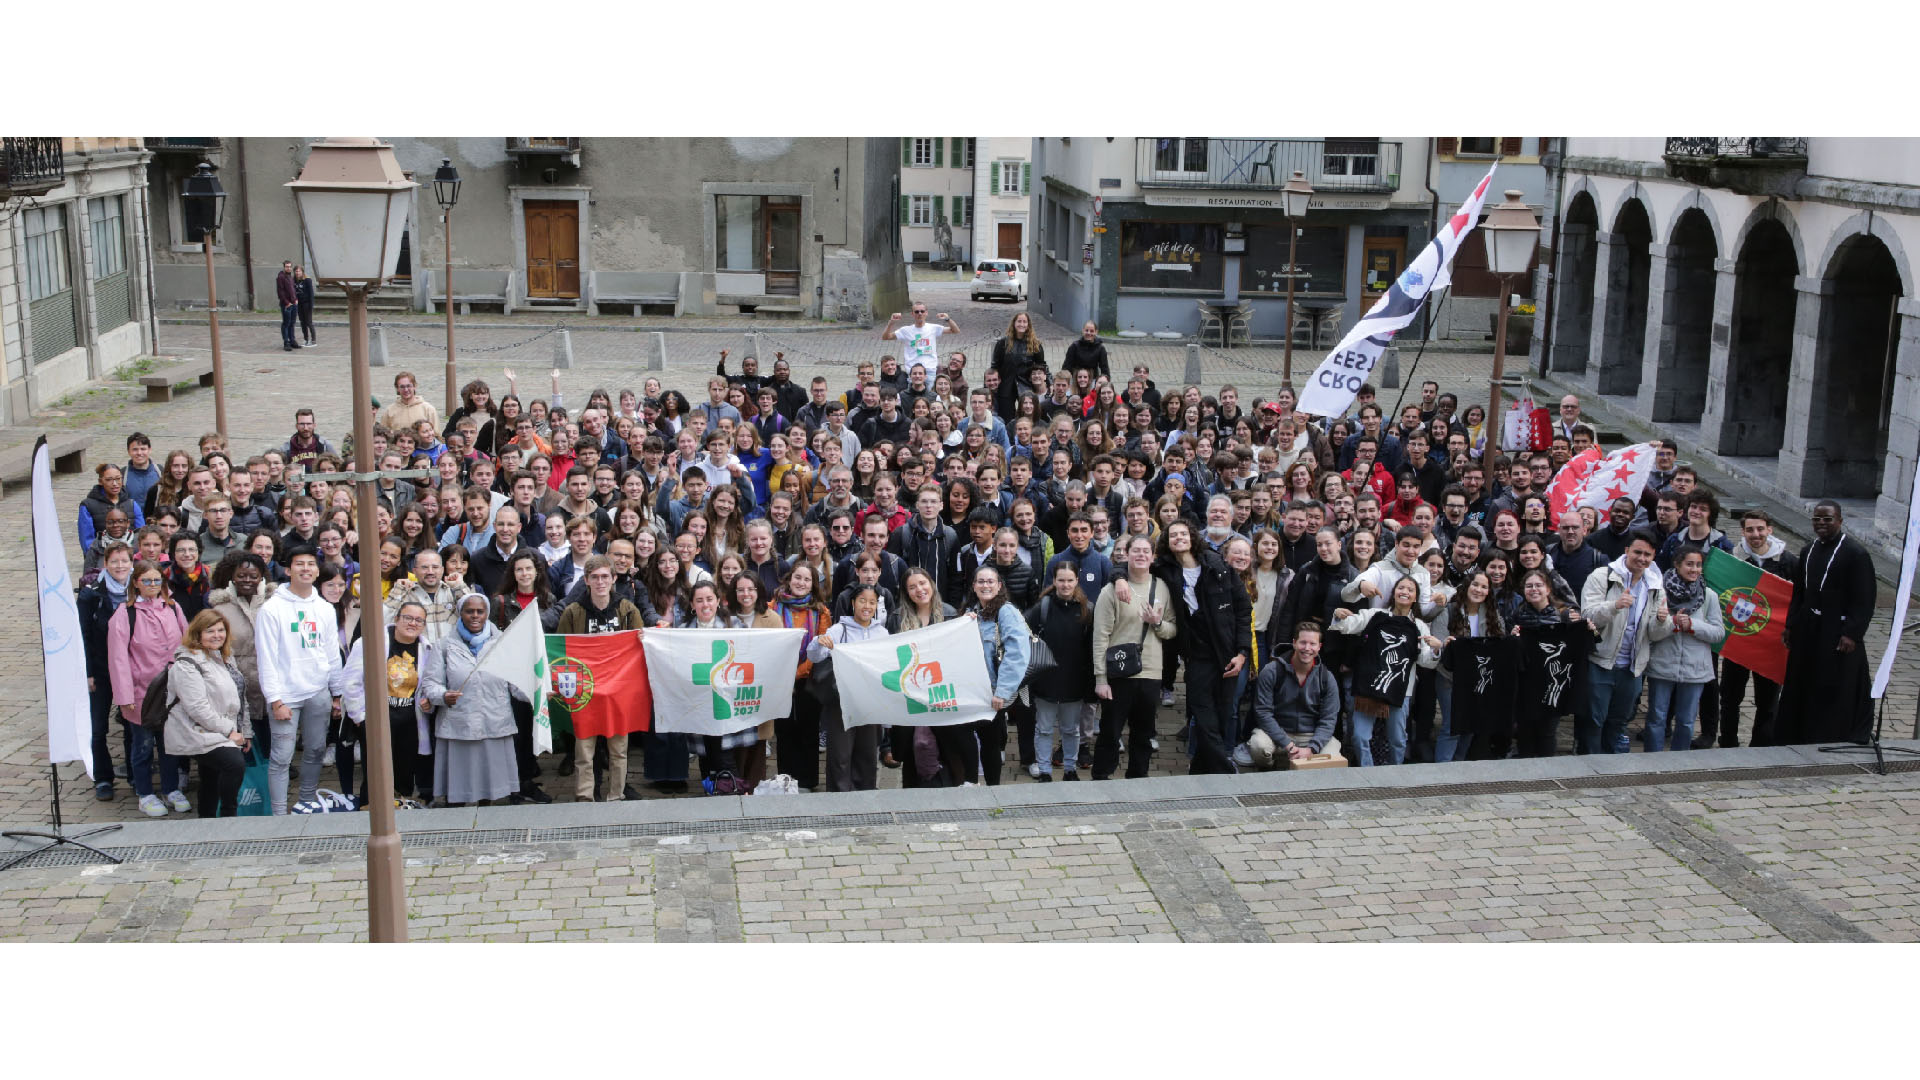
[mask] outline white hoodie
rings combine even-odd
[[[254,624],[255,645],[260,687],[264,700],[270,705],[277,700],[291,707],[327,690],[330,673],[342,667],[336,612],[315,590],[306,600],[295,596],[290,586],[280,588],[261,605]]]

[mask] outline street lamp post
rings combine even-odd
[[[451,281],[451,215],[458,198],[462,180],[448,158],[443,158],[442,164],[436,171],[433,184],[436,199],[443,210],[444,256],[443,290],[445,295],[447,351],[445,377],[445,417],[451,417],[456,407],[456,387],[453,296]]]
[[[342,286],[348,299],[356,498],[358,520],[361,609],[370,823],[367,847],[369,930],[373,942],[401,942],[407,939],[402,857],[394,804],[391,737],[387,711],[385,637],[378,586],[379,540],[375,527],[378,474],[372,454],[373,433],[366,298],[396,270],[413,182],[405,178],[390,145],[368,138],[331,138],[312,145],[300,177],[286,185],[293,190],[315,280]]]
[[[1540,227],[1532,211],[1522,200],[1522,191],[1506,190],[1502,204],[1489,212],[1483,230],[1489,272],[1499,277],[1501,284],[1489,409],[1485,423],[1490,447],[1496,446],[1500,429],[1499,405],[1504,371],[1508,319],[1514,278],[1525,273],[1534,255]]]
[[[227,435],[223,358],[221,349],[213,250],[215,236],[222,224],[226,195],[209,162],[202,162],[187,180],[182,194],[188,239],[198,232],[203,247],[208,292],[210,341],[214,383],[215,428],[224,440]]]
[[[1283,208],[1288,219],[1289,233],[1286,286],[1286,327],[1285,331],[1283,385],[1291,387],[1291,366],[1295,319],[1294,299],[1297,270],[1296,260],[1298,223],[1306,215],[1313,190],[1301,170],[1295,170],[1283,190]]]

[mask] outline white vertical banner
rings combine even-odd
[[[1494,171],[1492,166],[1472,194],[1432,240],[1332,350],[1301,389],[1297,411],[1316,416],[1338,416],[1345,412],[1396,332],[1413,322],[1429,292],[1450,282],[1450,265],[1465,235],[1476,226]]]
[[[1870,696],[1875,700],[1883,698],[1888,686],[1894,661],[1900,646],[1907,620],[1917,563],[1920,559],[1920,468],[1916,468],[1914,488],[1910,494],[1909,510],[1899,583],[1888,641],[1875,674]]]
[[[680,732],[711,736],[725,736],[790,714],[800,651],[807,638],[804,629],[705,629],[648,629],[642,636],[654,706],[654,732]]]
[[[549,676],[544,633],[537,599],[515,616],[507,629],[486,646],[477,661],[475,670],[488,672],[521,689],[530,703],[533,721],[532,746],[535,755],[552,751],[552,730],[547,704]]]
[[[974,722],[993,718],[992,692],[977,620],[959,617],[898,635],[836,646],[832,653],[836,684],[840,695],[844,725],[944,726]]]
[[[90,778],[95,775],[91,754],[91,726],[86,665],[80,623],[51,484],[50,453],[43,435],[35,447],[32,465],[32,519],[48,723],[49,760],[56,763],[80,760]]]

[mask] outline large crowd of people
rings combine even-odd
[[[1625,752],[1643,700],[1646,751],[1860,737],[1866,718],[1864,632],[1875,602],[1872,563],[1831,501],[1813,512],[1814,543],[1790,554],[1760,508],[1731,516],[1664,442],[1643,495],[1555,516],[1546,492],[1558,470],[1598,438],[1569,396],[1544,449],[1502,453],[1481,405],[1463,410],[1432,381],[1389,417],[1369,385],[1343,417],[1298,414],[1291,389],[1244,401],[1237,387],[1159,386],[1145,364],[1116,375],[1092,323],[1052,367],[1027,315],[1017,314],[985,358],[939,349],[951,320],[918,304],[886,326],[882,354],[841,385],[724,352],[694,400],[656,378],[569,404],[554,383],[544,399],[471,381],[445,418],[402,370],[374,428],[372,455],[382,470],[432,469],[424,480],[382,480],[374,521],[359,520],[353,489],[307,476],[339,472],[351,459],[302,407],[280,444],[234,451],[216,434],[160,455],[138,431],[76,510],[97,797],[110,801],[125,778],[148,816],[175,813],[232,814],[249,752],[265,751],[273,813],[317,811],[325,770],[365,802],[360,605],[382,606],[396,793],[416,804],[551,801],[543,777],[571,778],[574,799],[617,800],[655,791],[744,791],[778,772],[805,790],[870,790],[888,768],[907,786],[997,784],[1014,764],[1036,781],[1146,777],[1156,753],[1185,756],[1193,773],[1531,756]],[[640,717],[625,731],[583,732],[536,756],[531,705],[475,660],[521,609],[537,602],[548,633],[599,634],[667,627],[803,628],[792,712],[719,738],[657,733]],[[834,647],[956,618],[976,620],[997,714],[985,722],[947,727],[846,728],[830,674]],[[1715,654],[1731,622],[1702,575],[1714,547],[1795,583],[1785,688]],[[1155,726],[1184,672],[1185,725],[1163,750]],[[378,537],[378,567],[357,563],[366,530]]]

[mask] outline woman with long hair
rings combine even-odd
[[[683,619],[687,608],[687,594],[680,557],[672,547],[659,549],[640,580],[647,599],[655,614],[656,625],[663,627],[675,626]]]
[[[873,497],[873,485],[880,472],[874,449],[863,449],[856,455],[852,464],[853,480],[852,495],[863,501],[871,501]]]
[[[150,817],[165,817],[169,809],[182,814],[192,809],[184,794],[180,758],[160,750],[160,779],[165,801],[155,794],[152,771],[156,745],[152,734],[142,727],[141,709],[148,686],[163,667],[170,663],[189,626],[180,607],[169,595],[166,571],[156,562],[143,558],[134,563],[124,601],[116,609],[107,625],[107,656],[114,701],[125,729],[129,775],[143,813]]]
[[[1011,318],[1005,334],[995,342],[991,356],[991,367],[1001,375],[994,403],[995,412],[1004,419],[1012,417],[1016,398],[1022,388],[1029,386],[1029,370],[1036,365],[1046,367],[1044,348],[1034,331],[1031,316],[1022,310]]]
[[[684,425],[687,414],[691,412],[691,406],[687,398],[677,390],[667,390],[661,397],[661,408],[655,426],[665,439],[671,443]]]
[[[1679,544],[1663,582],[1672,624],[1671,635],[1653,642],[1646,673],[1648,715],[1645,736],[1647,751],[1691,750],[1695,724],[1704,690],[1716,680],[1714,646],[1725,639],[1727,633],[1717,594],[1703,579],[1707,547],[1688,539]]]
[[[956,616],[955,610],[942,600],[934,578],[928,570],[911,566],[904,575],[898,605],[888,617],[888,629],[895,634],[936,624]],[[895,726],[889,730],[889,752],[881,761],[888,767],[894,767],[904,762],[909,766],[902,770],[902,787],[934,786],[941,773],[940,753],[930,727]]]
[[[1347,558],[1356,575],[1365,571],[1379,559],[1380,555],[1377,533],[1362,529],[1354,532],[1348,536],[1346,544]]]
[[[193,459],[186,450],[177,449],[168,452],[161,467],[159,480],[148,491],[143,510],[144,518],[151,520],[157,508],[177,506],[188,495],[186,487],[187,477],[193,466]]]
[[[1413,577],[1402,577],[1394,584],[1387,606],[1354,612],[1343,607],[1335,610],[1334,631],[1358,639],[1351,645],[1354,661],[1352,724],[1359,766],[1373,766],[1371,742],[1375,721],[1385,720],[1390,764],[1404,763],[1407,739],[1407,718],[1416,685],[1412,669],[1436,667],[1442,643],[1418,616],[1418,582]],[[1373,625],[1382,620],[1399,624],[1397,628]]]
[[[1094,669],[1092,605],[1081,589],[1078,566],[1069,559],[1056,565],[1048,591],[1024,613],[1030,633],[1047,644],[1057,664],[1052,670],[1034,676],[1031,687],[1034,715],[1034,755],[1028,774],[1042,782],[1051,782],[1055,733],[1059,736],[1064,781],[1079,781],[1078,766],[1081,760],[1082,718],[1086,703],[1092,699]]]
[[[546,560],[535,549],[523,548],[509,557],[501,583],[501,591],[492,596],[490,614],[493,624],[505,631],[526,607],[537,604],[543,632],[552,633],[556,629],[562,605],[552,593]],[[515,723],[514,747],[520,788],[509,797],[515,805],[524,802],[549,803],[553,798],[537,785],[539,767],[533,749],[533,713],[531,703],[515,698],[511,702]]]
[[[494,404],[489,386],[484,380],[476,379],[466,384],[460,391],[460,404],[448,415],[442,431],[442,439],[450,439],[463,419],[470,417],[475,420],[478,430],[473,445],[475,449],[490,456],[498,456],[495,448],[496,432],[503,428],[510,433],[512,426],[499,424],[501,414]]]
[[[410,559],[412,554],[435,547],[435,540],[427,514],[418,504],[410,504],[401,510],[395,524],[395,534],[401,541]]]
[[[1542,567],[1517,572],[1519,585],[1515,591],[1518,597],[1510,622],[1512,635],[1522,637],[1537,628],[1581,624],[1582,616],[1579,606],[1556,597],[1551,572]],[[1561,693],[1557,705],[1550,706],[1538,695],[1523,691],[1518,695],[1515,712],[1515,736],[1521,757],[1552,757],[1556,748],[1559,717],[1575,710],[1574,693]],[[1572,663],[1585,662],[1576,656]]]
[[[1242,576],[1253,602],[1255,634],[1262,658],[1272,657],[1283,640],[1278,633],[1283,620],[1287,597],[1296,575],[1285,559],[1279,533],[1265,529],[1255,533],[1251,542],[1248,565]],[[1251,677],[1258,677],[1256,667]],[[1229,541],[1230,548],[1237,541]]]
[[[244,678],[232,660],[229,622],[218,611],[206,610],[197,614],[187,627],[171,663],[167,689],[172,700],[163,739],[164,752],[182,759],[196,759],[200,765],[198,816],[202,818],[237,816],[238,794],[246,767],[245,753],[250,743]]]
[[[1496,702],[1490,716],[1484,704],[1476,723],[1469,725],[1464,716],[1459,727],[1454,723],[1454,692],[1457,679],[1479,679],[1479,670],[1456,671],[1459,649],[1446,649],[1443,655],[1438,677],[1437,695],[1441,718],[1435,739],[1434,762],[1505,758],[1514,731],[1510,699]],[[1469,570],[1447,609],[1446,622],[1449,644],[1465,639],[1484,638],[1497,643],[1506,633],[1506,626],[1493,600],[1493,586],[1484,569]],[[1512,665],[1514,658],[1505,648],[1497,648],[1490,658],[1495,667]],[[1510,677],[1503,681],[1510,691],[1511,683]]]
[[[717,567],[719,558],[726,555],[745,552],[745,527],[744,516],[739,507],[740,491],[731,485],[724,485],[714,489],[708,497],[706,507],[707,533],[702,543],[702,553],[709,567]]]
[[[834,623],[831,613],[818,597],[819,587],[812,565],[797,560],[787,571],[780,588],[772,599],[770,622],[782,628],[804,630],[791,715],[774,721],[778,771],[794,778],[799,787],[811,791],[819,786],[819,744],[821,705],[809,682],[813,662],[806,654],[808,646]]]
[[[1001,783],[1002,761],[1007,735],[1007,708],[1015,698],[1023,681],[1031,650],[1031,635],[1018,609],[1010,603],[1008,593],[998,572],[985,564],[974,572],[967,613],[976,618],[992,691],[993,717],[970,724],[948,726],[936,730],[951,782],[967,785],[979,775],[989,787]]]

